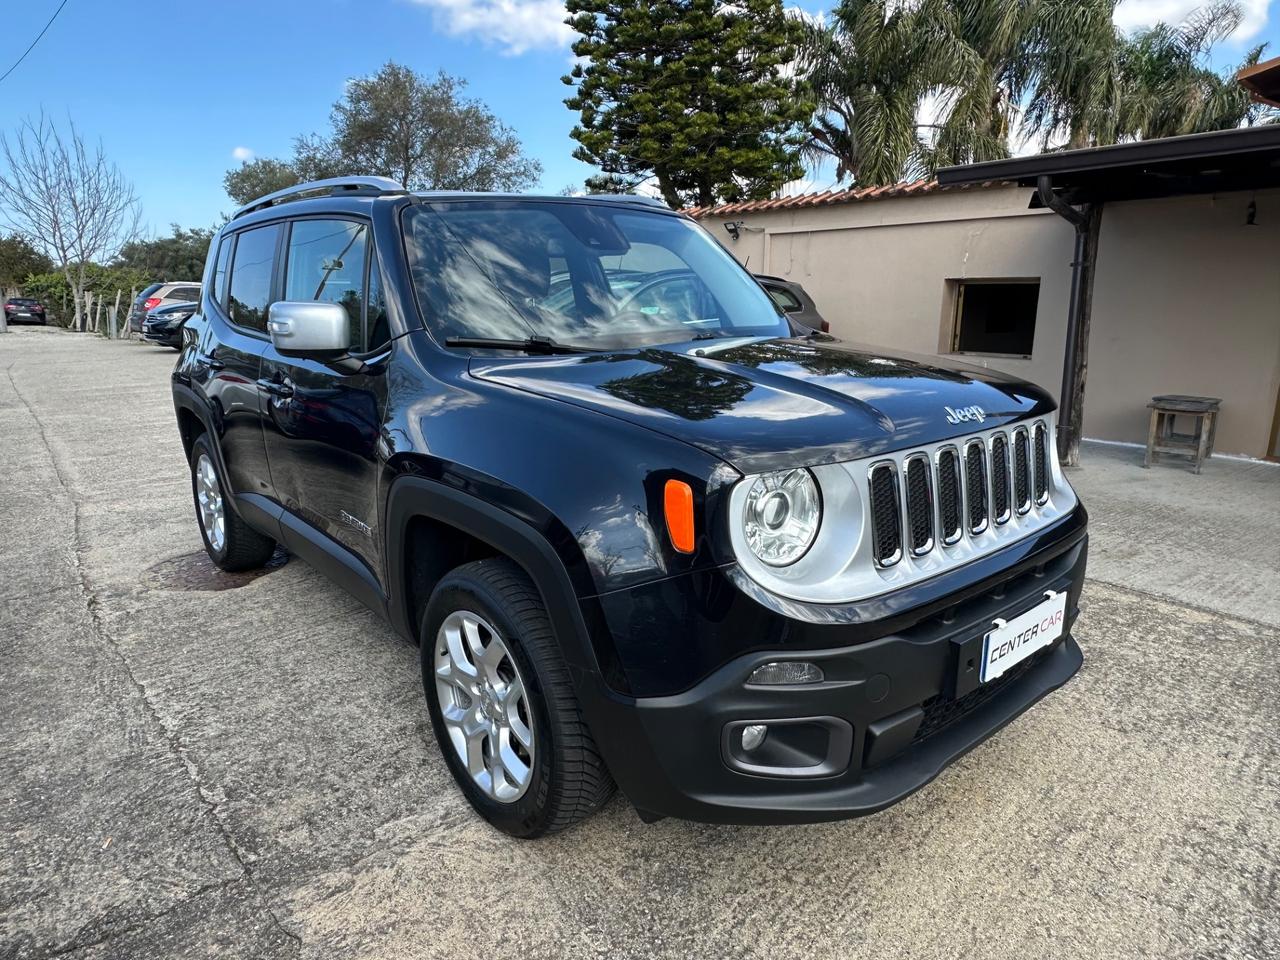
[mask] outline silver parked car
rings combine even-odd
[[[180,303],[199,301],[201,294],[201,283],[197,281],[166,281],[150,285],[141,292],[133,303],[128,320],[131,332],[139,333],[143,332],[143,323],[148,313],[158,308]]]

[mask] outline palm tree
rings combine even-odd
[[[890,183],[946,165],[1005,158],[1013,135],[1038,138],[1042,149],[1082,147],[1232,127],[1272,117],[1233,81],[1235,70],[1219,75],[1208,66],[1209,51],[1239,26],[1242,14],[1238,2],[1216,2],[1195,11],[1177,27],[1161,24],[1127,37],[1113,26],[1117,0],[845,0],[837,5],[828,24],[809,24],[801,64],[819,104],[810,129],[809,157],[835,159],[838,178],[865,185]],[[935,106],[936,122],[921,118],[923,104]],[[1256,64],[1266,46],[1252,50],[1243,65]]]
[[[896,0],[842,0],[830,14],[830,24],[809,24],[800,62],[818,106],[810,128],[809,156],[835,159],[838,179],[848,178],[861,185],[894,183],[911,173],[919,155],[918,111],[929,90],[961,86],[979,64],[971,47],[956,42],[957,20],[954,0],[919,0],[915,4]]]
[[[1230,35],[1241,23],[1241,10],[1236,3],[1219,3],[1196,11],[1178,26],[1159,24],[1125,39],[1120,55],[1121,101],[1119,132],[1122,139],[1167,137],[1252,124],[1264,116],[1264,111],[1233,78],[1240,68],[1258,63],[1267,44],[1255,46],[1240,67],[1220,75],[1207,66],[1212,45]]]
[[[940,166],[999,159],[1009,156],[1009,139],[1018,119],[1019,105],[1031,76],[1025,51],[1026,39],[1039,5],[1038,0],[952,0],[956,16],[956,40],[971,49],[975,58],[962,86],[935,93],[942,118],[931,136],[921,137],[920,164],[930,171]]]
[[[1069,148],[1115,142],[1120,104],[1119,57],[1123,36],[1114,26],[1113,17],[1118,0],[1039,0],[1024,42],[1027,75],[1026,108],[1021,126],[1025,133],[1037,135],[1045,149],[1064,134]]]

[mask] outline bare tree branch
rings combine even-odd
[[[70,119],[64,134],[42,112],[36,120],[27,117],[12,136],[0,135],[0,153],[7,169],[0,170],[0,217],[50,257],[63,272],[74,293],[75,325],[84,330],[85,320],[82,308],[87,264],[112,259],[123,245],[140,236],[141,208],[132,184],[106,156],[101,142],[89,147]]]

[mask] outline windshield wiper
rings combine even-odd
[[[592,351],[588,348],[560,343],[545,337],[531,337],[524,339],[512,339],[473,337],[448,337],[445,341],[446,347],[463,347],[512,350],[541,355],[585,353]]]

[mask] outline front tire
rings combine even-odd
[[[473,808],[492,825],[515,838],[532,838],[563,829],[589,817],[609,799],[615,787],[580,711],[567,668],[537,588],[520,567],[503,557],[469,563],[447,574],[434,590],[421,623],[420,644],[424,686],[435,734],[449,768]]]
[[[212,447],[206,434],[201,434],[192,445],[191,458],[192,489],[197,518],[206,551],[214,564],[224,571],[234,572],[262,568],[275,551],[275,541],[248,526],[228,503],[225,484],[218,470]]]

